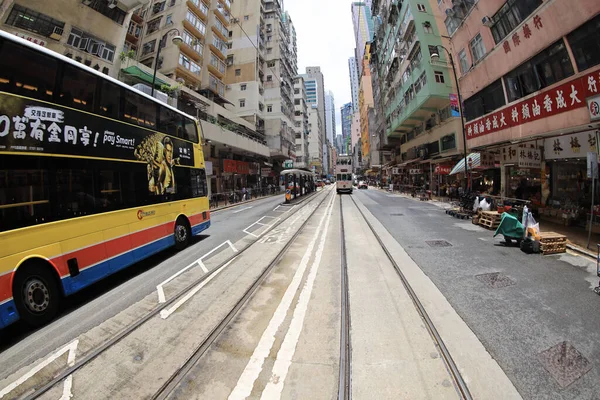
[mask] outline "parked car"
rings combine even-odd
[[[368,186],[366,182],[364,181],[360,181],[358,185],[358,188],[361,189],[368,189]]]
[[[330,185],[331,183],[331,182],[329,179],[325,181],[326,186],[327,185]]]

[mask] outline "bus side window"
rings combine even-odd
[[[60,92],[57,102],[62,105],[85,111],[94,111],[94,100],[96,89],[97,77],[92,74],[66,63],[63,69]]]
[[[197,127],[195,121],[189,118],[185,117],[184,118],[184,126],[183,139],[189,140],[190,141],[194,143],[198,143],[199,141]]]
[[[126,91],[125,96],[124,116],[123,121],[147,127],[152,129],[156,129],[157,114],[157,104],[150,100],[130,91]]]
[[[121,87],[105,79],[101,79],[100,90],[100,94],[98,102],[97,113],[104,116],[115,119],[119,118],[121,91]]]
[[[55,88],[56,73],[58,64],[57,60],[19,44],[4,39],[0,49],[0,90],[24,96],[47,101],[52,101]]]
[[[182,116],[178,113],[168,108],[161,105],[159,108],[159,118],[158,131],[169,135],[181,137],[182,127]]]

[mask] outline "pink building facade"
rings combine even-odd
[[[584,202],[583,195],[578,197],[575,193],[591,193],[584,175],[586,152],[596,152],[596,134],[600,124],[594,113],[595,98],[600,96],[600,0],[465,0],[459,1],[441,0],[438,4],[443,14],[447,16],[445,22],[450,38],[450,47],[459,76],[459,84],[462,93],[466,123],[467,145],[469,152],[486,152],[494,155],[497,169],[501,169],[502,196],[527,198],[544,208],[550,200],[554,202]],[[567,188],[568,182],[563,181],[566,176],[578,182],[578,189]]]

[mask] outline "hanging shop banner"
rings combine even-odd
[[[249,163],[249,174],[252,175],[259,175],[260,171],[260,164],[258,163]]]
[[[459,110],[459,106],[458,96],[455,94],[449,94],[450,100],[451,116],[454,117],[459,117],[460,115]]]
[[[264,177],[269,177],[271,173],[271,168],[269,167],[262,167],[261,170],[261,176]]]
[[[586,157],[587,152],[597,152],[596,139],[596,131],[585,131],[574,134],[545,139],[544,144],[544,156],[546,160],[576,158],[582,158]]]
[[[393,175],[397,175],[401,172],[399,172],[399,168],[392,168],[392,173]]]
[[[580,77],[573,79],[553,89],[542,91],[537,95],[470,122],[465,127],[467,134],[467,139],[472,139],[537,120],[588,106],[586,99],[600,94],[600,69]]]
[[[226,173],[236,173],[237,171],[236,161],[235,160],[225,159],[223,161],[223,172]]]
[[[600,96],[595,96],[593,97],[588,99],[587,102],[591,121],[600,120]]]
[[[422,170],[423,169],[414,168],[416,169],[410,169],[409,172],[410,175],[419,175],[423,173]]]
[[[480,162],[479,169],[490,169],[495,167],[495,162],[496,158],[494,154],[485,152],[481,152],[480,155]]]
[[[525,168],[532,168],[541,169],[541,150],[532,148],[518,148],[518,159],[517,163],[518,167]]]
[[[213,175],[213,165],[212,161],[205,161],[205,167],[206,175],[209,176]]]
[[[452,169],[452,166],[442,165],[437,165],[435,169],[435,174],[440,175],[449,175]]]

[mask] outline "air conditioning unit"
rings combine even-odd
[[[108,8],[112,9],[116,8],[118,4],[118,0],[109,0],[108,3]]]
[[[482,24],[487,27],[491,28],[493,24],[493,22],[491,18],[487,16],[486,16],[482,18]]]
[[[63,28],[58,27],[54,27],[53,32],[48,36],[51,38],[56,40],[60,40],[64,32]]]

